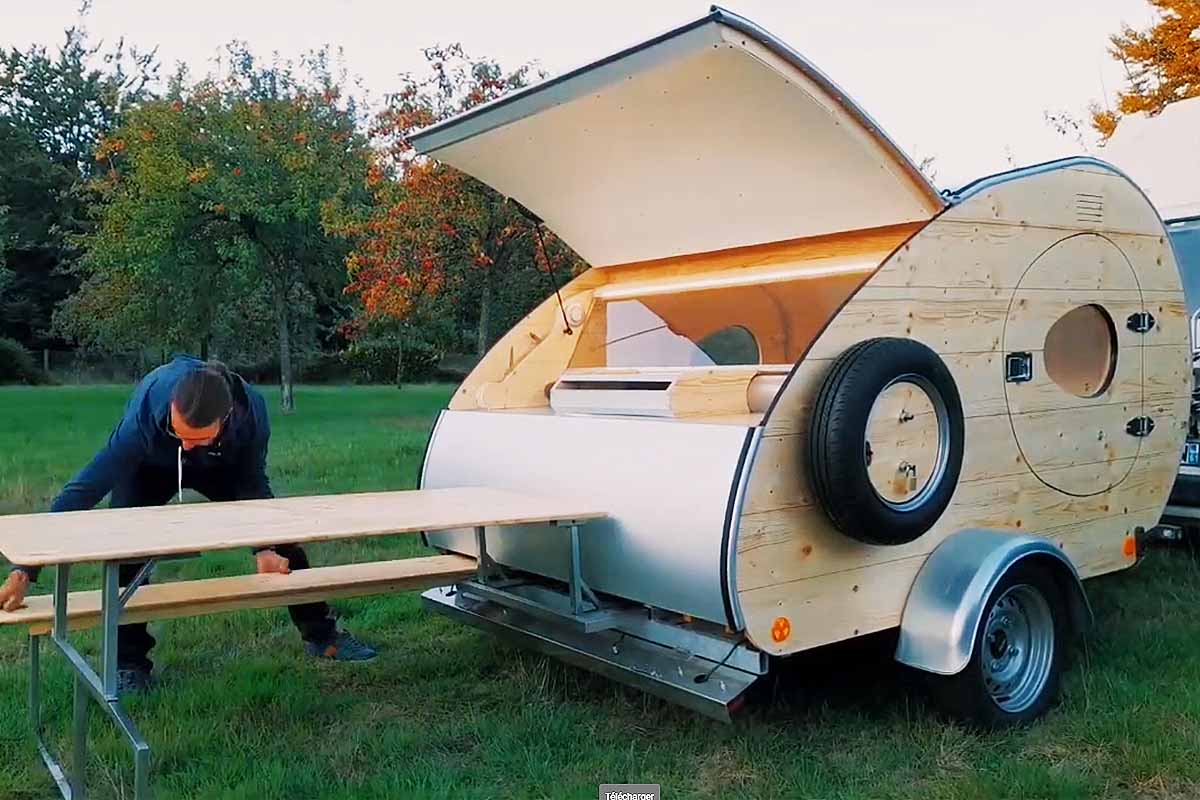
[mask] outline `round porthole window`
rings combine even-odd
[[[1096,397],[1107,390],[1114,374],[1117,354],[1116,332],[1112,319],[1103,307],[1096,305],[1084,305],[1071,310],[1058,319],[1048,331],[1044,345],[1045,368],[1049,377],[1063,390],[1082,398]]]
[[[698,343],[699,348],[710,358],[715,365],[750,365],[760,363],[760,351],[758,343],[753,334],[747,328],[736,325],[715,332],[706,337]]]

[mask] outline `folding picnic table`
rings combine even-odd
[[[135,592],[145,583],[158,560],[210,551],[474,527],[480,548],[479,570],[486,569],[486,528],[545,523],[568,528],[572,541],[577,543],[580,523],[605,515],[591,503],[576,499],[540,497],[480,487],[303,497],[0,517],[0,554],[16,565],[56,567],[50,638],[67,659],[74,673],[73,758],[69,772],[59,763],[43,739],[40,712],[39,638],[36,627],[30,627],[30,704],[33,729],[41,756],[65,799],[78,800],[84,796],[89,694],[127,736],[135,755],[135,799],[148,797],[150,747],[123,708],[117,692],[117,632]],[[76,621],[68,603],[70,597],[92,601],[82,612],[96,618],[96,601],[85,593],[69,593],[69,576],[75,564],[101,563],[102,572],[99,596],[100,660],[95,670],[68,639],[68,625]],[[365,589],[354,592],[338,591],[347,576],[371,565],[350,565],[346,567],[316,568],[296,574],[296,584],[308,600],[323,595],[363,594],[418,586],[421,570],[408,569],[394,580],[363,578]],[[296,595],[285,591],[291,576],[263,575],[213,581],[248,580],[285,589],[246,594],[242,606],[225,597],[215,610],[289,604]],[[428,576],[444,582],[446,574],[470,574],[472,561],[457,555],[386,563],[404,565],[419,561],[431,563]],[[0,624],[37,624],[40,611],[0,613]],[[121,588],[117,577],[121,563],[146,562],[128,586]],[[208,613],[195,598],[190,605],[168,609],[161,617]],[[322,570],[331,577],[322,581],[305,580],[302,574]],[[139,618],[156,618],[153,608],[143,610]],[[462,562],[447,565],[446,558]]]

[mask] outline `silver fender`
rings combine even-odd
[[[951,535],[932,552],[916,577],[903,612],[895,658],[902,663],[929,672],[945,675],[957,674],[968,665],[985,606],[993,590],[1009,569],[1025,559],[1036,559],[1048,566],[1057,577],[1068,606],[1075,631],[1081,631],[1091,624],[1092,613],[1075,566],[1062,551],[1044,538],[987,529],[966,529]]]

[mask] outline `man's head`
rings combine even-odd
[[[213,362],[193,370],[186,374],[177,384],[173,392],[170,413],[170,429],[185,450],[209,445],[219,436],[232,408],[233,402],[225,370],[222,365]]]

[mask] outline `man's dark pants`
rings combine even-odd
[[[143,469],[112,490],[111,508],[124,508],[165,505],[177,492],[177,478],[173,470]],[[156,642],[144,623],[121,625],[118,632],[118,664],[120,668],[152,670],[153,665],[148,655]],[[290,606],[288,610],[293,622],[306,641],[323,642],[331,640],[337,630],[326,603],[309,603]],[[228,477],[213,470],[193,470],[191,475],[185,468],[183,487],[193,489],[212,501],[230,501],[236,499],[232,483]],[[298,545],[279,545],[271,548],[289,561],[291,570],[308,568],[309,564],[305,552]],[[121,587],[132,581],[142,564],[121,564],[119,578]]]

